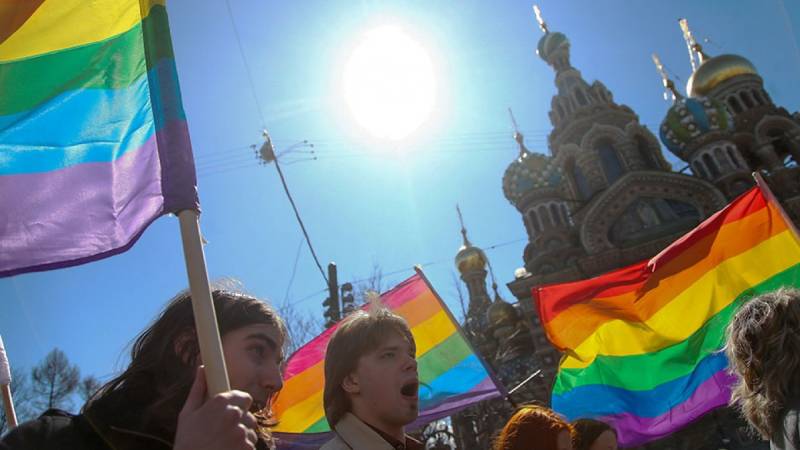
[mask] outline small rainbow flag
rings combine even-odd
[[[384,305],[407,320],[416,342],[420,389],[420,417],[406,429],[414,429],[437,419],[448,416],[474,403],[501,395],[500,390],[482,361],[471,348],[448,309],[431,287],[422,273],[418,273],[380,296]],[[288,360],[283,387],[273,408],[280,423],[275,430],[280,449],[297,448],[317,448],[333,436],[323,411],[324,357],[328,340],[337,327],[333,326],[301,348]]]
[[[597,418],[613,425],[618,433],[621,446],[636,446],[671,434],[713,409],[728,404],[733,377],[727,371],[728,362],[722,350],[725,330],[737,308],[754,295],[773,290],[784,285],[800,286],[800,240],[777,206],[757,186],[741,196],[650,260],[587,280],[542,287],[536,293],[540,317],[550,341],[565,353],[552,393],[552,407],[572,420],[584,417]]]
[[[152,221],[166,213],[198,208],[195,175],[187,125],[183,113],[164,0],[0,0],[0,193],[0,276],[68,266],[102,258],[128,249]]]

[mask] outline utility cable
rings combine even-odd
[[[257,94],[250,67],[247,60],[236,24],[233,15],[229,0],[225,0],[226,7],[240,54],[242,59],[254,102],[256,106],[262,125],[262,129],[266,129],[266,121]],[[292,207],[313,258],[324,280],[328,285],[328,278],[320,263],[295,203],[292,197],[284,176],[276,157],[274,163],[280,178],[283,188]],[[273,145],[268,140],[268,145]]]

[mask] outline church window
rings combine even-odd
[[[610,185],[619,178],[620,178],[623,172],[623,168],[616,151],[609,141],[603,140],[597,144],[596,148],[600,158],[601,163],[609,185]]]
[[[732,164],[727,157],[723,152],[722,148],[716,147],[714,150],[714,157],[718,164],[723,170],[728,171],[732,169]]]
[[[636,140],[637,148],[645,169],[659,169],[659,164],[656,159],[655,154],[650,149],[647,142],[643,136],[637,135],[635,139]]]
[[[535,211],[534,210],[530,210],[529,212],[528,210],[528,220],[530,223],[532,228],[536,233],[541,232],[542,228],[537,215]]]
[[[546,206],[540,206],[538,209],[538,214],[542,221],[542,225],[544,229],[548,229],[552,227],[553,226],[553,222],[551,220]]]
[[[567,208],[564,204],[561,204],[560,207],[564,221],[565,224],[570,224],[571,222]]]
[[[711,180],[718,178],[721,173],[716,163],[710,154],[707,153],[702,156],[702,160],[704,164],[708,169]]]
[[[588,103],[583,91],[579,88],[575,90],[575,95],[579,105],[585,105]]]
[[[759,91],[757,90],[753,90],[752,93],[754,99],[757,104],[761,105],[765,104],[765,103]]]
[[[749,109],[753,107],[754,106],[752,98],[749,92],[745,91],[744,91],[740,93],[740,94],[742,101],[747,109]]]
[[[735,168],[741,168],[741,165],[738,159],[735,154],[734,149],[732,146],[726,146],[726,150],[729,157]]]
[[[732,112],[737,113],[737,114],[742,112],[742,108],[741,105],[738,100],[735,96],[732,96],[728,98],[728,104],[732,111]]]
[[[688,203],[676,200],[670,199],[665,199],[665,201],[669,206],[672,211],[680,218],[690,218],[700,220],[700,214],[698,210],[692,205]]]
[[[582,200],[585,200],[591,197],[591,189],[589,185],[588,181],[582,171],[577,165],[573,165],[571,171],[578,197]]]
[[[654,238],[670,235],[687,230],[699,223],[701,217],[698,209],[693,205],[683,201],[669,199],[643,197],[631,204],[618,216],[609,230],[608,239],[615,247],[621,248],[634,246],[649,241]]]
[[[696,174],[703,178],[708,178],[708,175],[703,165],[700,161],[695,161],[692,165],[693,169],[695,173]]]
[[[553,219],[554,223],[559,225],[563,225],[561,214],[559,213],[557,205],[555,203],[551,203],[553,204],[550,204],[550,210],[551,216]]]

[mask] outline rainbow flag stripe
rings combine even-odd
[[[68,266],[101,258],[127,250],[151,222],[164,213],[198,208],[192,152],[178,82],[164,0],[11,0],[0,2],[0,186],[0,221],[3,225],[0,242],[0,276]]]
[[[600,418],[616,427],[622,446],[635,446],[669,435],[713,409],[728,404],[733,377],[727,372],[728,363],[722,350],[725,330],[738,306],[753,296],[786,285],[800,286],[800,240],[783,217],[778,206],[770,202],[759,188],[753,188],[651,259],[592,279],[542,287],[535,291],[540,317],[550,341],[564,353],[552,394],[552,407],[572,420],[583,417]]]
[[[477,402],[499,396],[500,392],[489,372],[464,338],[450,312],[420,272],[380,296],[383,304],[407,320],[416,342],[420,389],[420,417],[407,429],[412,429],[446,416]],[[333,326],[301,348],[289,359],[284,376],[284,386],[273,408],[280,423],[275,430],[280,441],[279,448],[316,448],[331,437],[330,428],[325,418],[323,407],[324,370],[324,355],[330,337],[337,327]]]

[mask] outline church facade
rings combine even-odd
[[[615,101],[612,93],[599,81],[588,83],[570,61],[570,42],[564,34],[551,31],[540,21],[544,35],[536,46],[539,57],[554,70],[557,92],[550,102],[551,131],[548,138],[549,155],[529,151],[520,132],[514,134],[520,150],[501,180],[504,196],[520,214],[529,239],[522,256],[524,264],[507,285],[518,301],[514,306],[497,296],[491,300],[486,288],[486,254],[469,242],[462,224],[463,245],[456,257],[456,265],[470,293],[470,307],[464,328],[481,354],[490,362],[506,386],[514,386],[538,370],[542,372],[515,394],[514,402],[535,401],[548,405],[560,354],[547,340],[530,295],[540,285],[584,279],[650,258],[753,185],[752,171],[760,171],[796,224],[800,214],[800,113],[792,113],[773,103],[755,67],[742,56],[728,54],[710,57],[694,40],[689,43],[700,62],[690,78],[683,96],[664,74],[664,85],[672,92],[673,100],[656,135],[640,122],[632,108]],[[648,449],[760,449],[769,447],[747,434],[744,422],[729,408],[714,411],[680,432],[642,447]],[[491,437],[511,414],[510,401],[498,400],[471,408],[452,418],[459,448],[490,448]],[[662,153],[662,146],[686,163],[689,170],[674,172]]]

